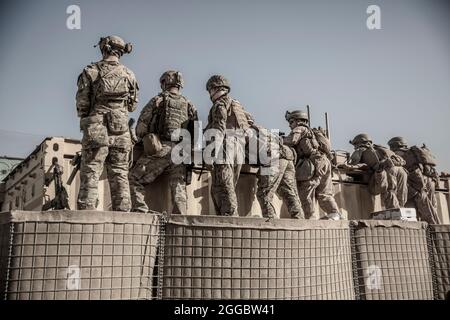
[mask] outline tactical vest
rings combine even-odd
[[[123,102],[129,98],[129,81],[125,66],[121,64],[111,64],[103,62],[99,62],[94,64],[98,68],[98,73],[97,77],[93,83],[94,106],[100,104],[114,109],[124,105]]]
[[[319,144],[317,140],[313,131],[307,126],[303,126],[307,131],[306,135],[298,142],[296,149],[299,158],[307,158],[318,151],[319,147]]]
[[[177,95],[170,93],[162,93],[163,99],[160,106],[161,110],[159,115],[158,124],[158,134],[164,139],[170,141],[172,132],[179,128],[186,128],[187,123],[189,119],[188,110],[188,103],[186,99],[181,95]]]

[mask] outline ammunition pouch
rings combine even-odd
[[[83,118],[80,121],[80,127],[83,132],[82,147],[86,149],[97,148],[107,146],[109,145],[108,130],[104,122],[104,115],[96,115]]]
[[[118,110],[112,110],[106,114],[106,120],[108,128],[109,133],[113,134],[114,135],[119,135],[124,133],[128,131],[129,130],[128,121],[128,116]]]

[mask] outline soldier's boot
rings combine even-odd
[[[333,220],[338,221],[336,220],[341,220],[342,218],[341,214],[338,212],[334,212],[327,214],[323,217],[322,216],[321,220]]]
[[[99,202],[98,199],[97,199],[95,203],[90,202],[86,202],[83,200],[79,198],[77,201],[77,209],[80,210],[96,210]]]

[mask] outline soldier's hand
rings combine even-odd
[[[349,170],[351,168],[350,165],[349,165],[346,163],[340,163],[342,164],[338,164],[337,167],[339,169]]]

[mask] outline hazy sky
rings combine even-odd
[[[0,3],[0,32],[2,43],[2,54],[0,62],[0,155],[27,156],[45,135],[81,138],[75,106],[76,79],[84,66],[100,58],[98,48],[93,48],[100,36],[116,34],[133,43],[135,50],[121,61],[135,72],[141,88],[139,106],[133,115],[137,117],[144,104],[159,91],[159,76],[167,69],[178,69],[185,77],[184,93],[198,108],[201,118],[205,121],[211,104],[205,89],[205,83],[211,74],[221,73],[231,81],[232,93],[263,126],[289,131],[284,118],[285,111],[311,104],[313,126],[324,125],[324,111],[330,113],[332,142],[335,149],[351,150],[348,140],[360,132],[368,132],[376,143],[385,144],[390,137],[403,134],[412,144],[426,143],[438,157],[441,170],[450,170],[450,6],[448,1],[425,0],[281,1],[220,1],[210,0],[142,1],[16,1]],[[69,30],[66,26],[66,9],[71,3],[81,7],[81,30]],[[381,8],[381,30],[368,30],[366,8],[373,3]]]

